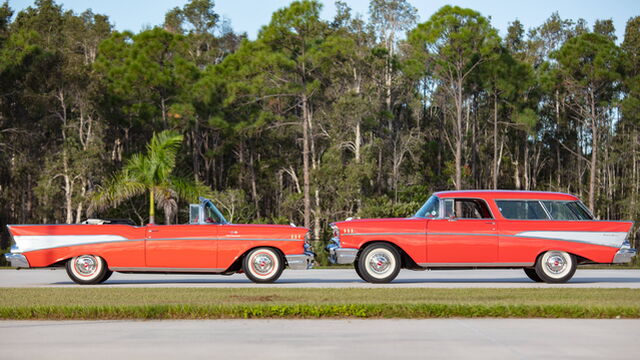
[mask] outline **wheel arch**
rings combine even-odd
[[[577,265],[590,264],[596,264],[599,262],[594,261],[575,252],[565,248],[547,248],[540,250],[536,256],[532,267],[536,265],[544,253],[548,252],[549,251],[562,251],[574,256],[576,259]]]
[[[225,271],[225,273],[235,273],[241,270],[244,258],[252,251],[259,248],[268,248],[274,250],[278,255],[283,263],[287,266],[286,259],[285,255],[283,251],[277,247],[270,245],[254,245],[245,250],[242,254],[235,259],[232,263]]]
[[[400,255],[401,259],[401,268],[415,270],[423,268],[418,265],[413,259],[402,247],[395,243],[391,241],[387,240],[368,240],[360,245],[354,263],[358,264],[357,263],[359,257],[363,250],[368,246],[375,243],[384,243],[389,245],[393,247],[397,250]]]

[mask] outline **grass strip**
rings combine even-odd
[[[150,288],[88,287],[77,286],[65,288],[0,288],[0,307],[63,306],[135,306],[158,305],[322,305],[330,304],[337,305],[362,304],[371,305],[442,304],[495,306],[500,305],[520,305],[543,306],[556,305],[588,307],[640,307],[640,289],[559,288],[555,287],[510,289],[482,288],[451,289],[435,288],[276,288],[272,287],[236,288]]]
[[[248,319],[291,318],[295,319],[322,318],[410,318],[414,319],[437,318],[572,318],[580,319],[629,318],[640,319],[640,307],[592,307],[553,305],[534,306],[530,305],[472,305],[450,304],[371,304],[313,305],[297,304],[293,305],[159,305],[137,306],[46,306],[0,307],[0,319],[29,320],[89,320],[152,319]]]
[[[496,289],[488,288],[466,289],[388,288],[358,289],[351,288],[333,289],[291,288],[144,288],[77,287],[73,288],[0,288],[0,319],[197,319],[280,318],[438,318],[461,317],[542,318],[640,318],[640,289],[549,288],[517,289]]]

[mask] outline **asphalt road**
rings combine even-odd
[[[535,283],[527,278],[522,270],[473,270],[401,271],[397,279],[392,284],[370,284],[360,280],[353,269],[333,269],[291,270],[287,269],[275,284],[254,284],[241,273],[229,276],[213,275],[123,274],[116,273],[104,284],[95,286],[108,287],[258,287],[285,287],[342,288],[399,287],[454,288],[488,288],[581,287],[614,288],[640,288],[640,270],[613,270],[579,269],[571,281],[565,284],[553,284]],[[58,287],[79,286],[71,282],[64,270],[38,269],[12,270],[14,269],[0,270],[0,287]]]
[[[574,359],[638,359],[637,334],[640,329],[640,320],[502,319],[429,319],[425,320],[198,320],[150,321],[0,321],[0,344],[3,359],[67,359],[78,358],[105,359],[245,359],[386,359],[407,358],[458,359],[462,358],[485,359]]]

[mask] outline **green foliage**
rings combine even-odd
[[[480,59],[493,56],[495,49],[498,45],[499,41],[496,30],[491,27],[488,20],[475,11],[458,7],[446,5],[433,14],[427,22],[418,25],[409,35],[409,42],[412,46],[414,56],[413,63],[426,63],[426,67],[422,67],[424,74],[434,72],[442,76],[446,73],[453,73],[462,78],[478,65]]]
[[[177,153],[183,140],[183,136],[173,131],[164,131],[154,135],[148,144],[146,154],[134,154],[127,162],[121,171],[117,173],[103,186],[99,187],[92,199],[93,205],[99,208],[110,206],[114,207],[132,197],[148,192],[150,196],[150,223],[154,223],[154,201],[165,210],[165,222],[170,224],[172,215],[177,212],[177,199],[181,198],[191,202],[196,202],[199,196],[210,196],[210,190],[204,184],[175,176],[173,172],[176,166]]]

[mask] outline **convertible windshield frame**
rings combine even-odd
[[[229,224],[229,222],[222,214],[212,201],[203,197],[199,197],[201,213],[199,224]],[[220,222],[209,223],[205,221],[207,213],[207,208],[209,208],[214,214]]]

